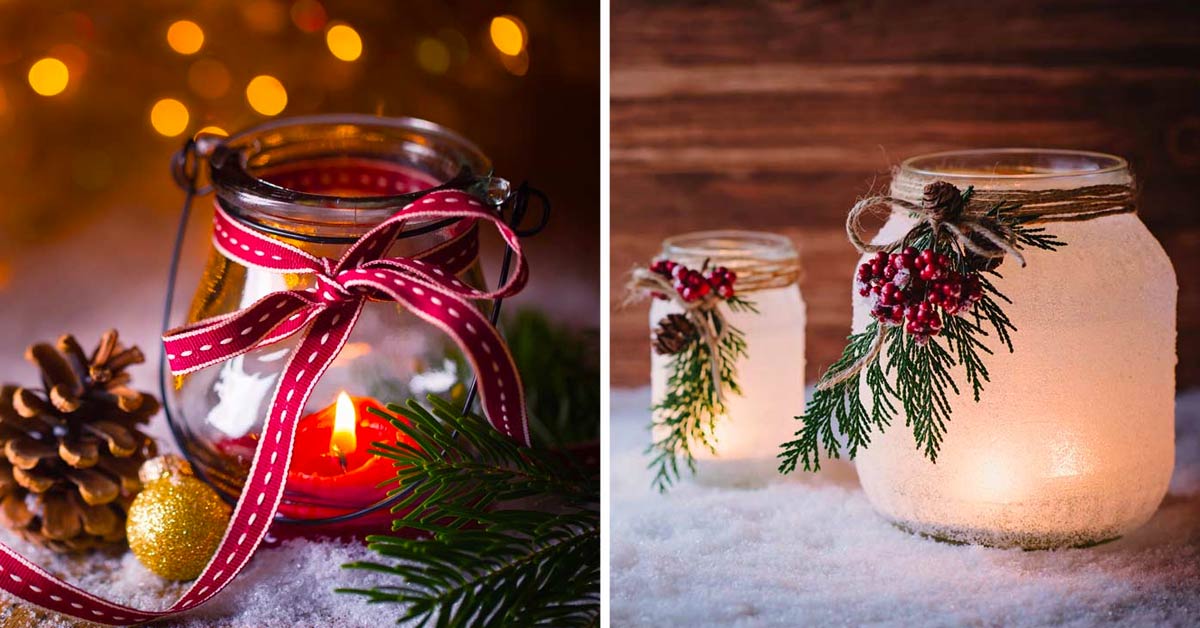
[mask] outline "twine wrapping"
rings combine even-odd
[[[928,225],[935,240],[942,233],[948,234],[965,250],[981,257],[991,259],[1010,256],[1023,267],[1027,263],[1019,252],[1012,231],[988,214],[1001,205],[1006,217],[1021,218],[1026,224],[1083,221],[1111,215],[1136,212],[1136,190],[1133,183],[1096,185],[1070,189],[1025,190],[973,190],[966,202],[950,207],[931,203],[931,188],[947,183],[901,172],[895,176],[891,188],[892,194],[867,197],[860,200],[849,211],[845,230],[851,243],[861,253],[892,251],[903,247],[923,225]],[[897,206],[917,218],[917,223],[899,239],[878,243],[870,242],[861,225],[863,217],[871,213],[890,214]],[[826,374],[816,386],[816,390],[826,390],[855,376],[878,356],[884,343],[885,327],[880,325],[870,350],[859,360],[839,372]]]

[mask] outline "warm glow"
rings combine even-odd
[[[525,47],[526,40],[524,27],[520,20],[512,16],[500,16],[493,19],[490,26],[490,36],[495,47],[502,53],[511,56],[519,55]]]
[[[167,32],[167,42],[174,51],[186,55],[194,54],[200,50],[204,42],[204,34],[201,28],[194,22],[187,20],[180,20],[171,24]]]
[[[205,126],[199,130],[196,134],[198,136],[202,134],[206,134],[227,137],[229,132],[218,126]]]
[[[247,101],[254,110],[264,115],[273,116],[283,111],[288,101],[287,93],[280,80],[268,75],[260,75],[251,80],[246,89]]]
[[[331,53],[337,58],[344,61],[354,61],[361,56],[363,47],[361,38],[355,29],[345,24],[331,26],[326,33],[326,42]]]
[[[189,120],[189,112],[183,103],[175,99],[165,98],[156,102],[151,110],[150,118],[153,128],[162,135],[172,137],[181,134],[187,127]]]
[[[35,62],[30,68],[28,75],[29,84],[36,93],[45,96],[54,96],[64,91],[68,84],[69,74],[67,66],[59,59],[48,57]]]
[[[338,396],[336,401],[334,425],[330,443],[330,450],[333,454],[344,456],[356,450],[356,433],[357,413],[354,402],[348,394],[343,391]]]

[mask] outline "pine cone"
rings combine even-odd
[[[698,337],[697,330],[687,316],[682,314],[673,313],[668,315],[660,321],[654,333],[653,342],[654,351],[661,355],[673,355],[679,353]]]
[[[141,487],[137,470],[146,459],[157,454],[154,441],[137,429],[160,409],[155,397],[129,389],[128,366],[144,362],[144,356],[137,347],[121,348],[114,330],[103,335],[97,349],[88,357],[73,336],[64,335],[55,346],[43,343],[30,346],[25,357],[41,370],[43,390],[9,386],[0,387],[0,442],[4,455],[0,460],[0,519],[27,539],[60,552],[75,552],[124,542],[126,509]]]
[[[945,181],[938,181],[924,186],[923,197],[923,206],[936,221],[954,220],[961,214],[963,201],[961,194],[957,187]]]

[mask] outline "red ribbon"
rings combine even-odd
[[[450,190],[433,192],[408,205],[358,240],[338,261],[321,258],[257,232],[237,222],[217,206],[213,243],[225,256],[248,267],[281,273],[310,274],[316,279],[313,289],[273,292],[243,310],[175,329],[163,337],[170,367],[176,375],[193,372],[303,332],[302,339],[289,358],[277,384],[247,480],[221,543],[207,567],[175,604],[165,611],[146,611],[105,601],[57,578],[0,543],[0,588],[31,603],[77,618],[109,625],[136,624],[187,611],[212,598],[239,574],[261,543],[283,497],[297,421],[315,385],[341,350],[367,301],[393,301],[446,332],[458,345],[476,370],[484,412],[494,427],[523,445],[530,443],[522,388],[516,367],[499,333],[468,300],[504,298],[521,290],[529,274],[516,234],[495,214],[468,193]],[[513,252],[517,270],[503,286],[489,293],[468,286],[455,276],[474,262],[477,221],[493,223]],[[452,241],[411,258],[383,258],[407,221],[456,219],[470,228]]]

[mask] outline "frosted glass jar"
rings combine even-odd
[[[951,396],[953,411],[936,465],[921,455],[901,415],[858,456],[857,467],[864,491],[878,511],[901,527],[939,538],[990,545],[1035,548],[1087,545],[1120,536],[1147,522],[1164,496],[1173,469],[1177,283],[1170,259],[1136,214],[1128,213],[1075,222],[1047,222],[1047,230],[1068,244],[1057,251],[1026,250],[1027,268],[1005,259],[995,284],[1014,302],[1004,308],[1016,326],[1013,354],[992,337],[986,339],[994,354],[984,357],[992,378],[977,404],[969,395]],[[1014,149],[940,153],[910,159],[901,166],[901,177],[917,177],[922,184],[943,179],[963,189],[972,184],[978,190],[1069,189],[1102,184],[1129,184],[1132,174],[1120,157],[1086,152]],[[876,241],[895,240],[913,224],[905,212],[894,212]],[[855,294],[853,327],[858,332],[870,323],[868,300]],[[959,369],[956,382],[966,380]]]
[[[698,461],[699,476],[719,466],[772,474],[779,443],[790,440],[796,428],[794,417],[804,405],[805,341],[806,308],[796,279],[799,273],[799,256],[788,238],[775,234],[749,231],[709,231],[681,235],[664,240],[661,256],[699,270],[707,259],[710,266],[725,266],[739,274],[735,285],[738,295],[754,303],[759,312],[733,312],[723,305],[718,305],[729,323],[744,332],[749,354],[738,362],[738,381],[743,395],[726,394],[726,415],[715,419],[714,431],[715,454],[699,443],[693,443],[692,452]],[[670,373],[670,357],[652,353],[652,395],[655,406],[664,397]],[[764,266],[792,269],[790,277],[756,290],[748,281],[754,269]],[[668,314],[682,311],[674,302],[655,298],[649,311],[651,330]],[[715,461],[757,464],[720,465],[708,464]]]

